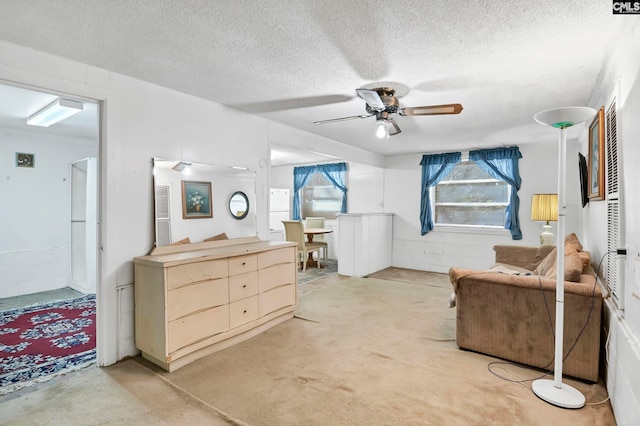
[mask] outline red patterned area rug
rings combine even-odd
[[[95,295],[87,295],[79,298],[54,302],[0,312],[0,396],[37,382],[46,381],[56,376],[88,366],[95,362],[96,355],[95,348],[95,328],[96,308]]]

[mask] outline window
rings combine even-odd
[[[489,227],[504,228],[506,217],[506,210],[509,204],[511,189],[510,185],[503,181],[495,179],[484,171],[474,161],[463,161],[456,164],[449,174],[445,177],[432,189],[433,193],[431,197],[436,225]]]
[[[326,219],[335,219],[337,213],[341,212],[343,196],[343,192],[339,190],[321,173],[316,172],[311,175],[302,190],[302,217],[323,217]]]

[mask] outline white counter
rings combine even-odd
[[[338,215],[338,228],[339,232],[338,245],[339,249],[338,268],[338,274],[360,277],[392,266],[392,213],[351,213]]]

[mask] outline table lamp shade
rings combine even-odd
[[[531,221],[544,221],[548,223],[550,221],[558,221],[558,194],[534,194],[532,198]]]

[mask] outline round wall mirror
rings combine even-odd
[[[244,219],[247,215],[249,211],[249,201],[247,195],[241,191],[237,191],[230,197],[229,208],[232,215],[235,219]]]

